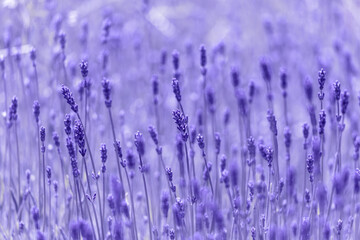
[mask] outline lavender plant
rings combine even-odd
[[[318,239],[356,240],[360,235],[360,181],[359,158],[360,146],[359,117],[360,111],[359,61],[357,44],[358,4],[354,0],[336,2],[314,1],[200,1],[86,1],[3,1],[0,7],[0,103],[3,120],[0,129],[0,239],[108,240],[141,239],[162,240],[234,239],[247,240],[299,239],[303,240]]]

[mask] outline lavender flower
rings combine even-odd
[[[85,157],[86,152],[85,141],[85,134],[84,129],[81,122],[77,120],[75,121],[74,132],[74,137],[79,148],[79,152],[83,158],[84,157]]]
[[[349,94],[345,89],[341,95],[341,113],[344,115],[346,112],[349,102]]]
[[[111,108],[112,103],[111,94],[111,86],[109,80],[105,78],[103,78],[102,83],[103,90],[103,94],[105,98],[105,104],[107,108]]]
[[[264,57],[260,62],[260,66],[262,74],[263,79],[267,82],[270,82],[271,80],[271,75],[268,62],[267,61]]]
[[[184,142],[186,142],[188,138],[187,127],[188,121],[188,117],[186,116],[178,110],[174,111],[173,112],[173,118],[177,126],[177,128],[181,135]]]
[[[267,115],[267,119],[269,123],[271,132],[276,136],[277,136],[277,122],[275,117],[272,111],[270,110],[268,110]]]
[[[36,122],[37,123],[39,123],[40,107],[40,105],[38,101],[34,101],[33,106],[33,111]]]
[[[138,131],[137,131],[135,135],[135,139],[134,141],[137,151],[140,156],[143,156],[145,153],[145,145],[142,134]]]
[[[161,209],[164,216],[166,218],[168,217],[169,203],[169,195],[167,191],[162,191],[161,198]]]
[[[69,88],[64,85],[62,85],[62,87],[61,92],[63,96],[73,111],[76,113],[78,112],[78,106],[75,101],[71,92]]]
[[[174,78],[173,78],[172,82],[173,92],[177,101],[180,102],[181,102],[181,93],[178,79]]]
[[[340,100],[341,90],[340,82],[337,80],[336,81],[333,85],[333,89],[335,98],[338,102]]]

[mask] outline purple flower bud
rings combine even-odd
[[[60,146],[60,142],[59,137],[57,133],[58,132],[53,132],[53,137],[52,135],[54,143],[57,148],[61,147]]]
[[[166,191],[162,191],[161,198],[161,210],[165,218],[169,217],[168,216],[169,204],[169,193]]]
[[[232,161],[230,168],[230,170],[229,175],[230,173],[230,178],[232,186],[238,186],[238,178],[239,172],[238,165],[236,161]]]
[[[311,80],[310,80],[308,76],[304,81],[304,88],[306,96],[309,102],[313,101],[312,100],[313,94],[313,88]]]
[[[319,134],[322,135],[324,134],[324,130],[326,123],[326,114],[324,110],[321,110],[319,116]]]
[[[64,123],[65,127],[64,130],[65,128],[65,132],[69,137],[71,133],[71,118],[69,114],[66,114],[65,116]]]
[[[128,149],[126,153],[126,161],[127,165],[129,168],[130,169],[135,169],[136,162],[135,159],[133,152],[131,149]]]
[[[119,158],[122,159],[123,155],[122,156],[122,151],[120,141],[115,141],[114,145],[115,151]]]
[[[284,132],[284,139],[285,147],[289,149],[291,145],[291,132],[289,127],[285,127]]]
[[[320,90],[323,90],[326,79],[326,72],[322,69],[321,69],[318,74],[318,81]],[[322,100],[321,98],[320,100]]]
[[[205,46],[203,45],[201,45],[200,48],[200,63],[201,67],[204,67],[202,68],[206,67],[207,59]]]
[[[309,126],[306,122],[305,125],[304,123],[302,127],[303,129],[303,135],[304,139],[307,139],[309,135]]]
[[[159,82],[158,77],[157,75],[153,75],[151,79],[152,85],[152,87],[153,95],[156,96],[159,94]]]
[[[285,91],[287,87],[287,74],[285,70],[286,69],[281,69],[280,72],[280,77],[281,87],[283,91]]]
[[[226,109],[224,113],[224,125],[227,126],[229,124],[230,120],[230,113],[229,109]]]
[[[17,99],[15,95],[12,99],[12,100],[9,110],[9,123],[11,127],[12,122],[16,121],[18,116],[17,113],[18,104],[18,100]]]
[[[134,139],[134,143],[136,147],[137,151],[140,156],[143,156],[145,153],[145,145],[142,134],[138,131],[135,134]]]
[[[51,177],[52,173],[51,168],[50,166],[47,166],[46,170],[49,186],[51,182]]]
[[[112,103],[111,94],[111,87],[110,83],[108,79],[104,77],[102,81],[103,94],[105,98],[105,104],[107,108],[111,108]]]
[[[247,114],[247,101],[245,92],[241,89],[237,89],[235,94],[236,94],[237,101],[240,112],[243,116],[246,116]]]
[[[85,141],[85,134],[83,126],[81,122],[77,120],[75,121],[74,130],[74,137],[79,148],[79,152],[83,158],[84,157],[85,157],[86,152]]]
[[[107,159],[107,149],[105,144],[102,144],[100,148],[101,160],[103,164],[105,164]]]
[[[209,87],[206,90],[206,98],[208,105],[210,113],[214,114],[215,112],[215,93],[213,88]]]
[[[267,82],[270,82],[271,80],[271,75],[268,63],[266,59],[264,57],[260,62],[260,66],[262,74],[263,79]]]
[[[179,198],[177,198],[175,203],[174,204],[172,208],[175,220],[176,225],[179,227],[181,227],[183,225],[183,221],[185,217],[186,210],[186,206],[184,201]]]
[[[75,101],[71,92],[69,88],[64,85],[62,85],[62,89],[61,90],[62,94],[67,102],[70,106],[72,110],[76,113],[78,112],[78,106]]]
[[[178,71],[180,62],[179,59],[179,54],[177,50],[174,50],[172,54],[172,56],[173,66],[175,71]]]
[[[32,218],[33,219],[35,224],[35,228],[39,230],[40,229],[39,222],[40,216],[39,209],[35,206],[33,206],[31,210]]]
[[[349,93],[345,90],[341,95],[341,113],[344,115],[346,112],[349,102]]]
[[[272,111],[270,110],[268,110],[267,115],[267,119],[269,123],[271,132],[276,136],[277,136],[277,122],[275,117]]]
[[[306,160],[307,166],[306,164],[308,172],[310,176],[310,182],[314,182],[312,181],[314,180],[313,175],[314,162],[313,155],[311,154],[309,154],[307,158],[307,162]]]
[[[340,83],[337,79],[334,84],[333,82],[333,89],[334,95],[336,100],[338,101],[340,100],[341,90],[341,88]]]
[[[253,98],[255,94],[255,83],[252,81],[250,81],[248,88],[249,88],[248,92],[249,90],[249,103],[252,103],[253,102]]]
[[[164,48],[161,52],[160,58],[160,62],[161,66],[165,66],[167,61],[167,52]]]
[[[273,159],[273,155],[274,151],[271,147],[268,147],[266,150],[266,159],[268,163],[268,167],[271,168]]]
[[[41,126],[40,129],[40,139],[43,144],[45,141],[45,127]]]
[[[40,105],[38,101],[36,99],[33,104],[33,111],[36,122],[37,123],[39,123],[40,107]]]
[[[233,66],[231,70],[231,74],[232,84],[234,88],[237,88],[239,85],[240,81],[239,74],[238,70],[234,67]]]
[[[60,33],[58,37],[59,37],[59,40],[62,51],[63,50],[65,49],[66,41],[66,35],[63,31],[62,33]]]
[[[5,63],[4,56],[0,56],[0,68],[4,73],[5,69]]]
[[[341,234],[342,229],[343,225],[343,221],[340,219],[339,219],[336,226],[336,232],[339,237]]]
[[[296,182],[296,171],[294,167],[290,167],[287,172],[287,176],[286,181],[289,195],[292,196],[294,195]]]
[[[183,114],[178,110],[174,111],[173,112],[173,118],[177,126],[177,128],[181,135],[184,142],[186,142],[188,138],[187,127],[188,121],[188,117]]]
[[[34,48],[33,47],[30,51],[30,58],[33,63],[36,59],[36,49]]]
[[[86,78],[88,75],[88,62],[86,60],[82,60],[80,64],[79,65],[81,72],[83,78]]]
[[[204,137],[200,134],[198,134],[197,139],[198,144],[199,148],[203,150],[205,146]]]
[[[156,146],[158,145],[158,138],[157,133],[154,127],[153,126],[149,126],[148,130],[151,137]]]
[[[174,78],[173,78],[172,82],[173,92],[175,96],[177,101],[180,102],[181,102],[181,93],[178,79]]]
[[[216,154],[218,155],[220,153],[221,139],[220,135],[217,131],[215,134],[215,144]]]
[[[226,169],[222,171],[221,176],[221,180],[225,185],[226,188],[229,188],[230,186],[230,184],[229,173]]]

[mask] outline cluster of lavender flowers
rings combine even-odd
[[[75,7],[72,1],[5,1],[0,8],[0,30],[3,34],[0,44],[0,103],[3,119],[0,130],[0,239],[117,240],[204,239],[225,240],[343,239],[360,239],[360,134],[359,129],[360,99],[357,66],[359,62],[356,33],[351,29],[356,21],[357,4],[352,1],[342,4],[318,1],[304,2],[291,1],[229,2],[225,3],[181,1],[140,1],[136,2],[90,1]]]

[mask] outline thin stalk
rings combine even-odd
[[[157,200],[160,204],[161,200],[161,192],[162,184],[161,186],[162,180],[162,175],[160,174],[161,170],[161,164],[159,160],[158,163],[158,171],[159,175],[157,184],[158,184],[159,187],[157,188],[158,190],[158,194],[157,192],[158,198]],[[160,123],[159,114],[158,105],[156,104],[154,104],[155,111],[155,115],[156,127],[158,131],[158,142],[160,142],[160,135],[161,137],[160,130]],[[158,215],[158,224],[160,227],[161,223],[161,212],[159,208]]]
[[[116,138],[115,129],[112,116],[111,108],[108,108],[109,117],[110,119],[112,132],[114,144],[116,142]],[[123,183],[122,175],[121,172],[120,163],[118,154],[115,154],[116,156],[118,170],[119,176],[121,183]]]
[[[38,100],[39,98],[39,87],[38,78],[37,67],[35,61],[32,62],[32,63],[34,70],[35,79],[36,87],[36,94]]]
[[[195,165],[194,160],[195,159],[191,158],[192,161],[191,165],[192,163],[192,168],[193,178],[196,179],[195,170]],[[179,102],[179,106],[181,111],[184,116],[185,116],[185,112],[183,107],[181,103],[182,102]],[[190,135],[190,133],[189,128],[190,127],[186,126],[186,130],[189,137]],[[190,149],[191,151],[195,151],[193,149],[193,147],[190,141],[189,140],[190,145],[189,143]],[[187,150],[186,153],[187,154],[188,154]],[[205,146],[206,148],[206,143]]]
[[[45,153],[46,152],[42,151],[42,163],[43,167],[42,165],[43,177],[43,192],[44,196],[43,197],[44,202],[43,213],[44,219],[43,230],[45,229],[47,221],[46,216],[46,192],[45,175]],[[42,144],[42,148],[45,148],[44,143],[43,141]]]
[[[17,65],[19,72],[21,85],[24,97],[25,98],[26,96],[24,82],[23,77],[23,73],[20,63],[20,61],[17,61]]]
[[[78,195],[80,210],[82,218],[84,218],[84,215],[81,202],[81,197],[80,188],[78,182],[79,180],[78,179],[74,179],[75,189],[75,195],[78,194]]]
[[[78,196],[78,194],[76,180],[74,177],[75,192],[75,200],[76,206],[77,220],[79,220],[79,205],[78,200],[79,202],[78,198],[80,198],[80,192]],[[81,208],[81,205],[80,206]],[[83,214],[82,215],[83,217]]]
[[[92,218],[89,206],[87,201],[85,198],[85,203],[87,208],[90,220],[92,227],[92,229],[95,236],[95,231]],[[98,235],[99,238],[97,239],[101,239],[99,226],[97,218],[97,216],[94,206],[93,202],[92,205],[95,216],[96,223]],[[83,191],[84,196],[86,199],[86,194],[85,189],[80,179],[79,181]]]
[[[41,148],[40,143],[40,136],[39,129],[39,125],[37,122],[37,135],[38,151],[39,162],[38,173],[38,194],[39,208],[43,207],[42,206],[40,199],[41,199],[41,176],[42,176],[41,172],[42,168],[41,153],[40,148]]]
[[[68,79],[67,74],[65,63],[66,56],[64,50],[62,50],[63,59],[62,64],[64,75],[65,82],[66,84],[68,83]]]
[[[128,173],[126,168],[124,168],[127,181],[128,189],[129,187],[130,195],[131,207],[134,224],[134,229],[133,229],[135,236],[136,240],[138,240],[137,228],[135,212],[132,189],[129,178]],[[112,132],[113,138],[114,143],[116,143],[116,138],[115,129],[112,116],[111,108],[108,108],[109,117],[110,119]],[[121,175],[121,173],[120,160],[118,155],[115,151],[115,154],[117,162],[118,171],[120,180],[123,185],[122,173]],[[122,159],[121,160],[122,162]]]
[[[184,142],[185,147],[186,159],[187,168],[189,183],[189,192],[191,201],[192,201],[193,197],[192,186],[191,171],[190,173],[189,158],[188,153],[187,142]],[[191,209],[190,207],[191,213],[191,217],[190,215],[191,221],[191,225],[192,237],[194,234],[194,206],[191,202]],[[212,192],[213,194],[213,189]],[[209,173],[210,175],[210,172]]]
[[[96,170],[94,161],[90,147],[90,145],[87,136],[86,132],[84,132],[85,140],[89,154],[91,161],[94,174],[95,172],[96,174]],[[99,196],[97,197],[99,204],[100,216],[102,216],[102,207],[100,194],[100,190],[99,185],[97,181],[95,181],[96,183],[97,191]],[[81,118],[78,112],[77,111],[77,116],[81,124],[83,125]],[[101,220],[101,224],[103,225],[103,223]],[[103,227],[102,228],[103,230]]]
[[[103,215],[101,217],[101,221],[105,221],[105,189],[106,191],[105,186],[105,173],[103,173],[103,200],[104,198],[103,205]]]
[[[203,159],[205,163],[205,167],[207,172],[208,172],[209,176],[208,180],[211,188],[212,195],[214,196],[214,191],[212,182],[209,169],[208,166],[208,165],[207,161],[205,152],[203,149],[202,156],[203,154]]]
[[[82,159],[84,164],[86,177],[88,187],[88,191],[89,191],[91,197],[92,197],[92,193],[90,183],[90,179],[88,173],[88,171],[86,161],[84,156]]]
[[[17,123],[15,120],[15,126],[14,124],[15,132],[16,143],[17,155],[17,163],[18,167],[17,165],[18,181],[18,190],[19,202],[21,202],[21,194],[20,177],[21,179],[20,170],[20,160],[19,145],[17,129]]]
[[[136,221],[135,210],[133,198],[133,192],[132,188],[130,184],[130,181],[127,169],[125,167],[125,174],[127,181],[130,193],[130,199],[132,211],[132,215],[134,223],[134,227],[133,232],[134,230],[135,239],[138,240],[137,224]]]
[[[299,228],[300,230],[301,222],[303,217],[304,205],[304,198],[306,186],[306,177],[307,173],[306,168],[306,164],[304,164],[304,178],[302,195],[302,200],[301,213],[299,221]],[[307,159],[307,149],[305,149],[305,158],[303,159]]]
[[[147,207],[148,223],[150,239],[152,240],[153,239],[152,234],[151,228],[152,228],[151,218],[150,209],[150,204],[148,194],[146,182],[144,172],[142,172],[142,178],[145,192]],[[140,154],[139,153],[140,166],[143,167],[143,164],[142,159]]]
[[[61,164],[62,178],[64,186],[65,186],[66,186],[65,181],[65,175],[64,164],[60,149],[58,146],[57,150],[59,158],[60,164]],[[63,188],[64,190],[64,196],[66,196],[66,191],[65,187]]]
[[[51,219],[52,221],[51,212],[51,183],[49,183],[49,210],[48,208],[49,212],[49,220],[48,218],[49,224],[49,231],[51,234],[52,228]]]

